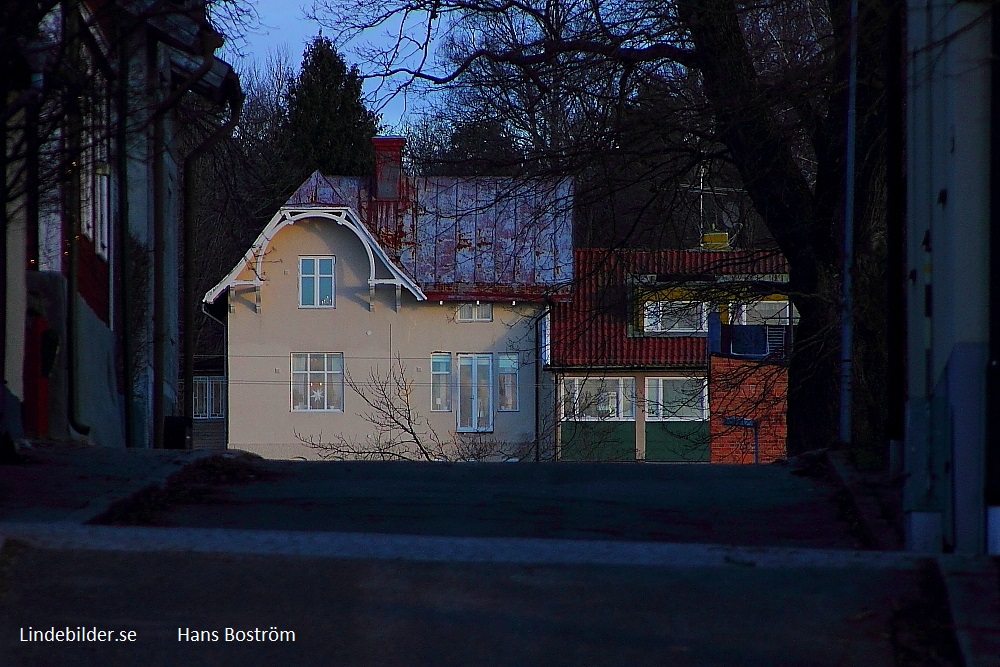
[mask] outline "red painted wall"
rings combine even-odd
[[[710,462],[715,463],[753,463],[753,429],[739,426],[724,426],[723,417],[740,417],[758,420],[759,462],[766,463],[786,457],[786,417],[788,372],[785,364],[755,360],[737,359],[711,355],[709,368],[710,440]]]

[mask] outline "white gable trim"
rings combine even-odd
[[[263,261],[271,240],[285,227],[306,219],[316,218],[330,220],[349,229],[358,237],[366,251],[369,262],[369,286],[373,291],[376,285],[387,284],[407,288],[419,302],[427,299],[418,285],[399,267],[391,261],[383,248],[350,208],[308,207],[283,207],[279,210],[260,234],[245,255],[243,260],[236,265],[225,278],[207,292],[203,298],[203,303],[213,303],[228,288],[239,285],[259,287],[263,282]],[[385,279],[376,279],[376,258],[386,266],[393,277]],[[247,280],[238,280],[239,273],[248,268],[253,272],[254,278]]]

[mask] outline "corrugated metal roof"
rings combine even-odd
[[[330,207],[351,207],[391,257],[413,277],[430,298],[447,299],[489,298],[532,299],[567,293],[573,275],[572,234],[572,189],[568,181],[529,181],[490,177],[461,178],[445,177],[405,178],[399,200],[383,201],[372,198],[369,178],[328,177],[316,172],[287,201],[287,208]]]
[[[656,273],[658,281],[681,283],[685,281],[712,280],[720,276],[771,276],[787,274],[787,264],[780,254],[763,252],[686,250],[644,251],[600,249],[578,249],[574,252],[576,277],[568,303],[558,303],[553,307],[551,325],[551,364],[558,367],[661,367],[703,367],[707,362],[707,338],[703,336],[652,336],[630,335],[629,322],[636,317],[634,297],[628,284],[628,276]]]

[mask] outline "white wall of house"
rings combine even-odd
[[[292,353],[342,353],[345,372],[356,382],[371,385],[370,373],[388,378],[398,357],[413,388],[409,403],[424,434],[431,429],[444,441],[455,440],[460,399],[457,386],[460,354],[490,355],[493,429],[460,437],[504,442],[504,448],[494,456],[524,456],[535,440],[535,318],[541,311],[541,305],[507,301],[493,302],[492,321],[457,322],[458,302],[420,301],[403,287],[398,310],[395,287],[380,284],[375,291],[374,310],[370,309],[369,264],[363,243],[352,231],[330,220],[307,219],[281,229],[267,246],[258,313],[256,287],[239,285],[230,290],[227,334],[229,447],[254,452],[269,458],[319,458],[319,452],[302,444],[295,433],[329,442],[343,436],[364,451],[366,440],[378,430],[362,416],[373,411],[358,393],[345,385],[342,412],[292,410]],[[335,303],[333,307],[299,307],[299,257],[331,256],[335,258]],[[431,354],[451,353],[452,410],[431,411]],[[517,411],[500,411],[498,369],[500,354],[518,353]],[[378,278],[390,278],[388,269],[376,261]],[[248,268],[237,279],[250,280],[254,276]]]
[[[990,73],[992,54],[988,5],[954,2],[930,4],[911,2],[908,17],[907,130],[908,134],[907,253],[907,342],[908,360],[905,446],[906,484],[904,492],[908,549],[981,553],[986,544],[983,463],[986,440],[985,378],[988,351],[990,199]]]

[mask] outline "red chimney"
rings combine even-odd
[[[401,193],[402,167],[402,151],[406,138],[397,136],[372,137],[375,155],[374,196],[375,200],[399,200]]]

